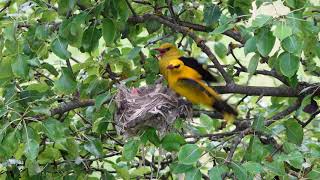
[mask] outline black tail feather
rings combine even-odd
[[[226,113],[231,114],[235,116],[239,115],[238,114],[238,112],[232,107],[224,101],[222,100],[217,100],[219,101],[215,101],[212,107],[218,111],[218,112],[222,113]]]

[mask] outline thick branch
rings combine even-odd
[[[190,22],[183,21],[179,21],[178,24],[185,27],[189,28],[195,31],[208,32],[215,30],[210,27],[207,27],[199,24],[195,24]],[[240,33],[235,31],[229,30],[228,30],[223,33],[223,34],[230,37],[231,38],[242,44],[246,43],[245,42],[245,40],[241,37]],[[129,17],[128,22],[135,23],[142,23],[146,21],[148,19],[153,17],[151,16],[157,16],[155,15],[150,14],[146,14],[142,16],[137,16]],[[175,21],[171,18],[167,17],[162,17],[169,21],[173,23]]]
[[[75,109],[84,107],[93,106],[95,103],[96,102],[92,99],[89,99],[85,100],[78,100],[72,101],[65,103],[63,103],[58,107],[51,110],[51,116],[53,116],[59,114],[64,114],[64,113]]]
[[[223,94],[233,93],[238,94],[243,94],[251,96],[261,96],[259,95],[268,96],[287,97],[297,97],[299,96],[299,92],[297,89],[286,87],[272,87],[252,86],[248,86],[233,84],[229,84],[231,85],[221,86],[213,86],[213,87],[218,93]]]
[[[304,89],[301,87],[296,88],[282,87],[271,87],[251,86],[247,86],[232,84],[228,84],[230,85],[222,86],[215,86],[213,87],[218,93],[223,94],[233,93],[236,94],[244,94],[250,96],[258,96],[262,95],[265,96],[288,97],[300,97],[300,92]],[[51,115],[63,114],[64,113],[75,109],[89,106],[93,106],[96,102],[92,99],[89,99],[85,100],[76,100],[65,103],[63,103],[58,107],[51,110]],[[296,104],[284,111],[279,113],[278,115],[273,117],[271,120],[275,120],[280,119],[285,116],[289,114],[295,110],[300,106],[300,104]],[[314,92],[314,89],[310,88],[309,91],[305,91],[306,94],[314,93],[314,95],[319,95],[320,91]]]

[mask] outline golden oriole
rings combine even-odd
[[[202,64],[198,63],[199,62],[195,59],[191,57],[183,57],[182,54],[176,46],[170,43],[165,43],[160,46],[161,47],[154,49],[156,50],[160,53],[158,56],[160,73],[167,79],[168,75],[167,74],[168,70],[167,69],[168,64],[173,60],[179,60],[183,62],[185,66],[187,66],[193,69],[198,72],[201,76],[201,79],[207,82],[215,82],[217,81],[215,77],[203,68]]]
[[[169,88],[170,88],[180,95],[183,96],[190,101],[195,104],[201,104],[215,109],[219,112],[223,114],[224,118],[228,123],[232,123],[235,118],[238,114],[231,106],[221,99],[220,95],[207,85],[201,80],[201,75],[195,70],[185,65],[182,60],[171,60],[168,64],[166,69],[168,70],[167,72]]]

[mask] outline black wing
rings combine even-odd
[[[222,99],[218,99],[216,98],[202,86],[198,83],[192,79],[186,78],[182,78],[184,79],[179,79],[178,82],[179,83],[183,84],[184,86],[188,86],[189,88],[194,89],[194,88],[199,90],[203,92],[209,96],[210,97],[214,98],[214,102],[212,106],[215,109],[219,112],[222,113],[227,113],[232,114],[236,116],[238,115],[237,111],[232,107],[224,101]]]
[[[185,57],[181,56],[183,57],[178,58],[183,61],[185,65],[195,70],[201,75],[203,80],[207,82],[217,82],[217,80],[213,75],[203,68],[202,64],[199,63],[196,59],[189,57]]]
[[[197,89],[206,94],[210,97],[212,97],[212,95],[202,86],[197,82],[195,80],[188,78],[182,78],[178,80],[178,83],[184,84],[182,85],[191,89]]]

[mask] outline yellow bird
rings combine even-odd
[[[167,72],[169,88],[170,88],[180,95],[183,96],[194,104],[201,104],[214,109],[223,114],[224,118],[228,123],[232,123],[238,114],[236,110],[235,110],[229,105],[221,99],[220,95],[202,81],[201,76],[198,72],[191,68],[187,66],[180,60],[171,60],[168,64],[166,68],[168,70]]]
[[[203,67],[197,60],[191,57],[184,57],[178,48],[174,45],[170,43],[165,43],[160,46],[161,47],[154,49],[156,50],[160,53],[158,56],[160,73],[166,78],[164,79],[168,79],[168,72],[167,67],[171,60],[179,60],[183,62],[185,66],[187,66],[193,69],[199,73],[197,74],[200,74],[202,80],[203,80],[207,82],[215,82],[217,81],[215,77],[206,70]]]

